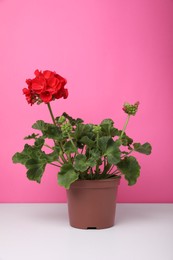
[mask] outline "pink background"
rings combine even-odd
[[[1,95],[0,110],[1,128],[0,171],[0,202],[66,202],[65,190],[57,185],[57,169],[48,166],[40,185],[26,179],[24,166],[12,164],[11,158],[14,153],[23,149],[24,142],[23,137],[32,133],[31,126],[38,119],[50,121],[49,113],[44,105],[30,107],[22,94],[22,89],[25,85],[25,78],[32,78],[35,69],[43,70],[47,69],[54,70],[68,80],[69,98],[65,100],[60,100],[52,104],[55,114],[58,115],[65,111],[76,117],[82,117],[88,122],[96,123],[105,118],[110,117],[115,120],[115,126],[122,128],[126,116],[121,109],[124,101],[134,102],[140,100],[140,106],[139,111],[135,118],[131,119],[127,132],[137,142],[151,142],[153,149],[152,156],[137,155],[142,167],[141,176],[136,186],[129,187],[125,181],[121,182],[118,198],[118,202],[173,202],[173,178],[172,155],[173,144],[172,131],[173,54],[173,0],[167,0],[62,0],[32,0],[28,1],[18,0],[0,0],[0,55]]]

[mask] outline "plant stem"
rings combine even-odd
[[[104,166],[103,166],[105,170],[106,163],[106,159],[104,155],[104,159],[103,162]]]
[[[95,173],[98,174],[99,172],[99,166],[100,165],[96,164],[96,168]]]
[[[95,172],[96,174],[99,173],[100,169],[99,168],[99,160],[97,160],[96,168]],[[96,146],[98,147],[99,136],[99,132],[97,132],[96,139]]]
[[[134,150],[133,148],[129,153],[122,156],[121,159],[123,159],[129,156]]]
[[[130,117],[130,115],[128,113],[126,120],[122,131],[120,136],[120,140],[122,138],[125,131],[127,127]]]
[[[72,164],[72,159],[70,155],[71,154],[67,154],[68,162],[69,160]]]
[[[110,174],[118,174],[119,172],[120,171],[116,169],[115,171]]]
[[[84,146],[83,147],[81,150],[81,154],[83,154]]]
[[[53,163],[48,163],[57,167],[62,167]]]
[[[99,135],[99,133],[97,133],[96,140],[97,147],[98,147]]]
[[[55,126],[57,126],[55,120],[51,107],[49,102],[47,105],[48,105],[48,108],[53,122]],[[62,149],[62,154],[61,158],[64,163],[66,162],[66,160],[63,154],[64,150],[63,152],[62,144],[60,143],[58,143],[60,147],[61,151]],[[56,142],[54,140],[54,142],[56,146]]]
[[[52,150],[54,150],[52,147],[46,144],[44,144],[44,146]]]
[[[68,136],[70,141],[75,149],[76,149],[76,147],[69,133],[68,132]],[[78,151],[74,152],[78,154]]]
[[[114,166],[113,164],[107,172],[107,174],[111,173],[112,169],[113,171]]]
[[[53,122],[56,127],[56,124],[54,116],[51,108],[50,103],[46,104],[48,105],[48,108]]]
[[[107,162],[104,167],[104,169],[102,173],[104,175],[106,175],[109,171],[112,165]],[[105,160],[107,160],[106,157]]]
[[[60,142],[58,143],[62,152],[61,156],[60,156],[63,162],[64,162],[65,164],[66,160],[63,153],[64,153],[63,148],[61,143]],[[56,143],[55,142],[55,144],[56,144]]]

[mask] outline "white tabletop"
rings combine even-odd
[[[84,260],[173,260],[173,204],[117,204],[116,225],[112,228],[101,230],[81,230],[70,227],[68,221],[67,204],[0,204],[0,260]]]

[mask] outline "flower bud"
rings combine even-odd
[[[67,134],[71,132],[72,130],[72,125],[68,122],[64,124],[61,126],[61,129],[63,134]]]
[[[93,129],[92,131],[96,134],[98,134],[101,130],[101,126],[99,125],[95,125],[94,124]]]
[[[62,124],[63,123],[67,120],[66,119],[64,116],[60,116],[58,120],[58,123]]]
[[[124,112],[128,114],[129,115],[133,115],[133,117],[136,113],[138,109],[139,103],[140,102],[136,102],[134,105],[128,104],[130,103],[125,103],[123,107]]]

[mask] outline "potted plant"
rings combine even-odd
[[[119,130],[115,127],[112,119],[105,119],[99,124],[85,124],[83,120],[79,118],[75,119],[66,113],[56,117],[53,114],[50,103],[53,100],[62,98],[66,99],[68,96],[68,90],[64,87],[67,83],[65,79],[56,73],[51,71],[41,71],[35,70],[35,78],[26,80],[28,87],[23,89],[23,92],[26,97],[27,102],[31,105],[45,103],[50,113],[52,123],[45,122],[41,120],[36,121],[31,127],[37,132],[25,137],[25,139],[35,141],[31,144],[25,144],[23,151],[15,153],[12,159],[14,163],[20,163],[24,165],[27,170],[26,174],[28,179],[40,183],[47,164],[50,164],[57,168],[58,184],[62,186],[67,190],[68,206],[70,222],[71,226],[79,228],[106,228],[114,225],[116,203],[116,195],[121,176],[124,176],[129,185],[134,185],[140,174],[140,166],[137,160],[132,154],[134,151],[148,155],[151,153],[151,145],[147,143],[142,144],[138,143],[134,143],[132,139],[126,135],[126,128],[130,118],[136,114],[138,108],[139,102],[137,102],[133,105],[125,103],[123,109],[127,116],[123,129]]]

